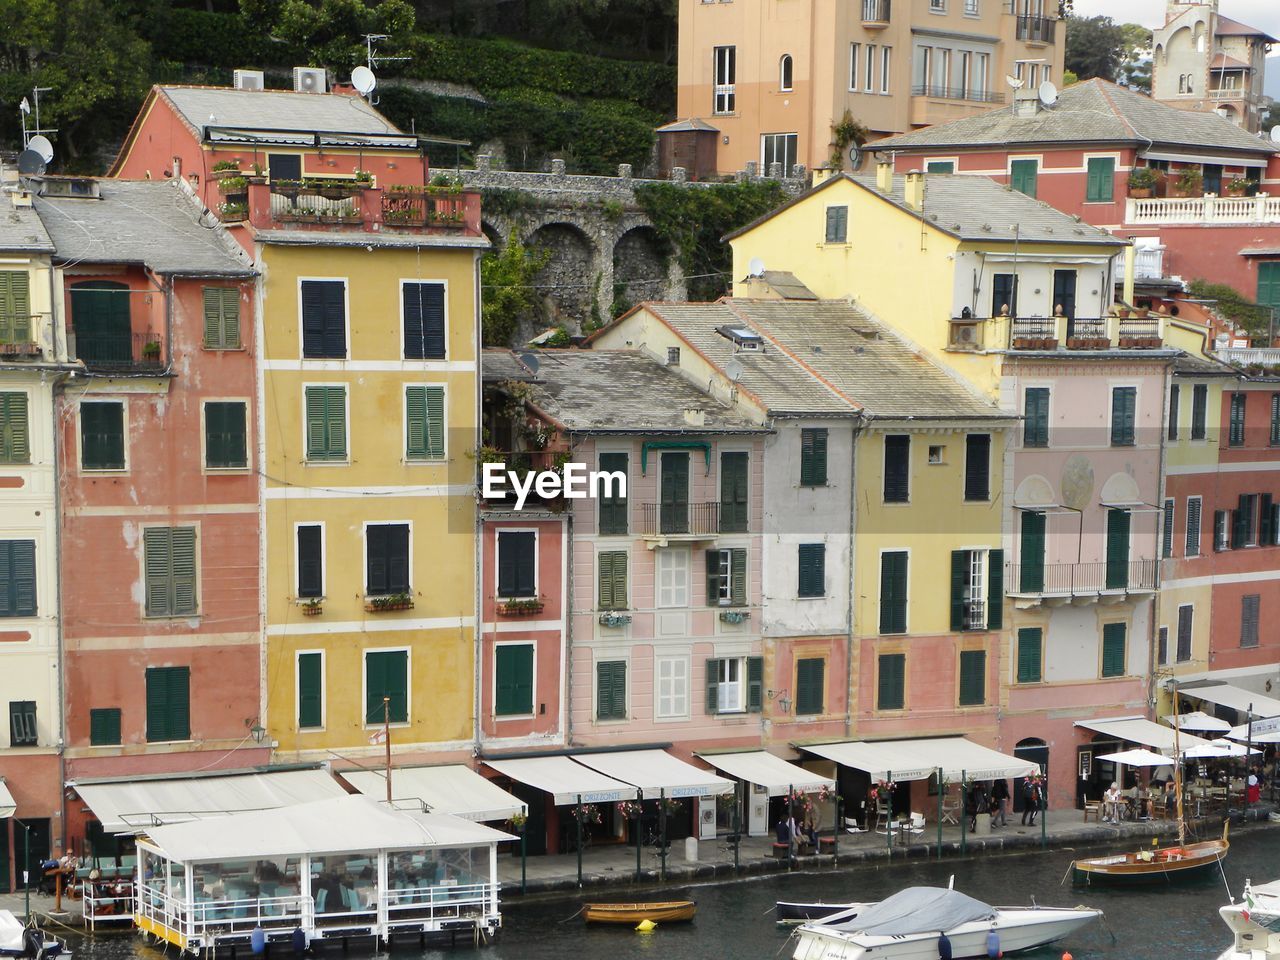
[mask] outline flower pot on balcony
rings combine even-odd
[[[1119,349],[1132,349],[1142,347],[1142,338],[1127,336],[1121,336],[1119,339]]]
[[[161,351],[161,344],[157,341],[149,341],[144,344],[142,351],[142,358],[144,362],[153,363],[159,363]]]
[[[541,613],[546,603],[540,599],[529,598],[511,600],[503,602],[498,605],[498,613],[505,616],[531,616]]]
[[[1034,349],[1035,338],[1022,336],[1014,337],[1013,344],[1013,349],[1024,350]]]
[[[1058,350],[1059,342],[1057,338],[1050,337],[1044,339],[1042,347],[1045,350]]]
[[[318,600],[301,604],[299,609],[304,616],[319,616],[323,611],[323,604]]]
[[[366,598],[365,605],[366,612],[377,613],[413,609],[414,605],[413,598],[407,594],[398,594],[389,596]]]
[[[729,624],[741,624],[750,618],[750,612],[741,610],[724,610],[719,613],[719,621]]]
[[[1149,187],[1142,188],[1138,187],[1131,187],[1129,190],[1129,197],[1136,199],[1144,199],[1151,198],[1153,194],[1153,189]]]
[[[615,628],[624,626],[632,622],[632,615],[613,611],[605,611],[600,614],[598,621],[601,626]]]

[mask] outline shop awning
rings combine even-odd
[[[503,760],[485,760],[486,765],[511,778],[552,795],[556,806],[567,806],[579,803],[604,803],[636,798],[636,786],[608,777],[563,755]]]
[[[195,776],[175,775],[125,780],[72,781],[67,785],[72,786],[109,833],[139,833],[155,826],[272,809],[348,795],[342,786],[325,770],[314,768],[273,771],[243,771]]]
[[[729,792],[734,788],[733,782],[687,763],[660,749],[644,750],[580,754],[573,757],[575,761],[605,775],[640,788],[644,799],[653,799],[663,795],[670,798],[707,797]]]
[[[808,751],[866,772],[874,779],[913,780],[924,779],[941,770],[946,779],[990,780],[1026,776],[1040,771],[1039,765],[1035,762],[1008,755],[973,742],[965,737],[949,737],[839,743],[803,747]]]
[[[1076,722],[1074,726],[1110,736],[1116,740],[1140,744],[1171,756],[1175,749],[1175,731],[1171,727],[1153,722],[1143,717],[1129,716]],[[1203,745],[1208,741],[1183,731],[1179,736],[1179,742],[1182,749]]]
[[[400,767],[392,769],[392,805],[402,809],[424,809],[429,812],[448,814],[479,822],[508,819],[518,813],[527,816],[527,805],[466,765],[454,764],[434,766]],[[384,800],[386,795],[386,780],[384,772],[362,769],[339,772],[341,777],[362,793],[376,800]]]
[[[16,811],[16,803],[3,778],[0,778],[0,819],[6,819],[13,816]]]
[[[888,780],[900,781],[925,779],[938,771],[936,766],[923,764],[900,746],[906,741],[848,741],[835,743],[806,746],[801,748],[810,753],[834,761],[839,764],[866,772],[874,780]]]
[[[769,796],[783,796],[792,788],[805,793],[815,792],[823,788],[834,789],[835,782],[787,761],[766,751],[750,751],[737,753],[711,754],[698,754],[699,757],[728,775],[749,783],[765,787]]]
[[[1204,701],[1244,712],[1251,712],[1256,717],[1271,717],[1280,716],[1280,701],[1265,695],[1256,693],[1228,684],[1216,684],[1209,686],[1177,689],[1180,695]]]

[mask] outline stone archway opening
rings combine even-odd
[[[543,305],[545,320],[552,325],[562,326],[571,333],[578,333],[592,318],[592,308],[596,301],[599,281],[593,246],[586,233],[571,223],[555,222],[543,225],[532,232],[526,241],[528,249],[546,251],[550,257],[534,278],[538,301]]]
[[[1033,737],[1020,740],[1014,749],[1014,756],[1020,759],[1039,764],[1042,773],[1047,774],[1049,759],[1049,750],[1045,740]],[[1025,807],[1021,781],[1014,783],[1013,796],[1013,811],[1020,814]]]
[[[615,318],[639,302],[664,299],[669,267],[666,249],[654,228],[647,226],[637,226],[625,232],[615,244],[612,252],[613,272],[613,288],[611,298],[611,316]]]

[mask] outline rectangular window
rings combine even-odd
[[[628,503],[622,484],[615,483],[610,486],[607,495],[599,496],[599,533],[603,535],[626,534],[628,530]],[[600,472],[619,473],[626,477],[628,473],[628,454],[624,452],[608,452],[599,454],[599,468]]]
[[[0,463],[17,464],[30,463],[28,409],[28,398],[25,392],[2,392],[0,396]]]
[[[377,725],[385,722],[398,723],[407,723],[409,718],[408,707],[408,652],[404,650],[387,651],[365,651],[365,725]]]
[[[874,89],[874,64],[876,44],[867,44],[866,51],[866,56],[864,66],[864,81],[863,88],[865,92],[872,93]]]
[[[1112,401],[1110,441],[1112,446],[1127,446],[1134,445],[1135,439],[1136,387],[1113,387],[1112,392]]]
[[[1276,524],[1276,506],[1273,502],[1273,494],[1259,494],[1258,499],[1258,544],[1264,546],[1275,546],[1277,529]]]
[[[1158,628],[1158,643],[1157,656],[1159,665],[1166,665],[1168,662],[1168,629],[1165,625]]]
[[[892,551],[881,553],[880,606],[879,633],[884,634],[900,634],[907,632],[907,603],[909,554],[905,551]]]
[[[689,659],[685,657],[657,657],[657,680],[656,715],[659,719],[673,719],[689,717]]]
[[[1206,436],[1207,406],[1207,397],[1208,387],[1204,384],[1195,384],[1193,388],[1192,417],[1190,439],[1195,440],[1203,440]]]
[[[798,585],[797,596],[801,598],[825,597],[825,543],[820,543],[798,544]]]
[[[891,71],[891,52],[892,48],[888,46],[881,47],[881,58],[880,95],[888,94],[889,90]]]
[[[1236,392],[1231,395],[1229,413],[1229,446],[1234,447],[1243,446],[1245,437],[1245,421],[1247,394],[1240,392]]]
[[[769,177],[774,164],[780,164],[782,177],[789,177],[797,160],[798,138],[797,133],[774,133],[762,135],[762,174]]]
[[[966,455],[964,497],[966,501],[987,501],[990,496],[990,470],[991,438],[990,434],[968,434],[966,438]]]
[[[204,348],[218,350],[237,349],[241,346],[240,333],[240,290],[236,287],[204,287],[203,292],[204,330]]]
[[[746,566],[747,552],[745,548],[707,550],[705,555],[707,582],[706,602],[708,606],[740,606],[746,604]]]
[[[983,705],[985,701],[985,684],[986,652],[982,650],[968,650],[960,652],[959,706]]]
[[[820,716],[824,710],[825,676],[825,658],[801,658],[796,661],[796,679],[795,710],[796,716]]]
[[[660,529],[662,533],[685,533],[689,531],[689,455],[685,453],[664,452],[661,456],[660,479]]]
[[[825,243],[843,243],[847,242],[848,209],[847,205],[826,207]]]
[[[1025,389],[1024,402],[1024,422],[1023,443],[1024,447],[1044,448],[1049,445],[1049,404],[1050,392],[1048,387],[1029,387]]]
[[[1232,528],[1231,533],[1231,548],[1238,549],[1255,545],[1255,529],[1254,520],[1257,510],[1257,496],[1252,494],[1242,494],[1238,499],[1237,509],[1231,513]]]
[[[210,469],[247,468],[247,404],[241,401],[221,402],[211,402],[204,403],[205,425],[205,466]]]
[[[36,720],[36,701],[11,701],[9,705],[10,709],[10,743],[11,747],[38,746],[38,734]]]
[[[1017,666],[1017,680],[1018,684],[1042,682],[1043,677],[1042,644],[1042,629],[1038,627],[1019,628],[1018,635]]]
[[[745,452],[723,452],[720,457],[720,505],[719,528],[721,533],[738,532],[748,532],[748,505],[749,455]]]
[[[298,728],[301,730],[323,728],[323,718],[323,654],[319,652],[307,652],[297,654],[298,710]]]
[[[1178,438],[1179,425],[1180,387],[1177,383],[1170,386],[1168,417],[1168,428],[1167,437],[1170,442],[1175,442]]]
[[[910,435],[885,435],[884,440],[884,486],[883,497],[885,503],[906,503],[909,499],[910,454]]]
[[[1094,157],[1087,160],[1087,179],[1086,202],[1092,203],[1107,202],[1112,202],[1114,198],[1115,159],[1111,157]]]
[[[954,161],[946,160],[928,160],[925,165],[925,172],[929,174],[953,174],[955,165]]]
[[[1202,497],[1196,496],[1187,498],[1187,514],[1185,544],[1185,557],[1191,557],[1200,556],[1200,550],[1202,505]]]
[[[600,721],[625,720],[627,716],[626,687],[627,661],[601,661],[596,664],[597,681],[596,686],[596,719]]]
[[[119,707],[112,708],[95,708],[90,710],[90,745],[97,746],[118,745],[122,743],[121,726],[121,718],[122,712]]]
[[[406,460],[414,461],[441,460],[445,455],[445,391],[443,386],[427,385],[413,385],[405,387]]]
[[[1017,315],[1017,279],[1015,275],[1010,273],[994,273],[992,277],[992,303],[991,316]]]
[[[406,282],[402,282],[402,300],[404,335],[404,355],[406,359],[446,359],[445,308],[445,284],[437,282]]]
[[[1044,591],[1045,557],[1045,541],[1047,516],[1044,512],[1030,511],[1022,511],[1019,550],[1020,563],[1018,588],[1021,593],[1038,593]]]
[[[534,713],[533,696],[534,644],[501,644],[495,647],[495,689],[494,710],[495,716],[529,716]]]
[[[1012,189],[1023,193],[1032,198],[1036,198],[1038,161],[1034,159],[1020,159],[1010,161],[1010,178]]]
[[[905,653],[892,653],[878,656],[877,710],[900,710],[904,708],[905,700]]]
[[[347,442],[346,386],[308,386],[304,389],[306,424],[306,459],[311,462],[330,462],[345,461],[348,455]]]
[[[1109,590],[1125,590],[1128,586],[1130,543],[1131,515],[1127,509],[1109,509],[1107,515],[1105,577],[1105,588]]]
[[[303,359],[345,359],[347,354],[346,341],[346,282],[342,280],[302,280],[301,288]]]
[[[197,585],[196,530],[195,526],[176,526],[172,527],[149,527],[144,529],[145,605],[146,615],[154,617],[189,616],[197,613]]]
[[[1175,501],[1171,498],[1165,498],[1162,519],[1162,557],[1169,558],[1173,556],[1173,545],[1175,518]]]
[[[824,428],[805,428],[801,430],[800,486],[824,486],[827,482],[827,452],[828,430]]]
[[[1190,661],[1192,657],[1192,635],[1193,627],[1194,605],[1179,605],[1178,612],[1176,647],[1176,658],[1178,663]]]
[[[1260,594],[1242,596],[1241,614],[1240,647],[1258,647],[1259,640]]]
[[[1229,522],[1229,511],[1217,509],[1214,513],[1214,551],[1221,552],[1231,548],[1231,541]]]
[[[191,739],[190,720],[190,668],[185,666],[149,667],[145,672],[146,704],[146,735],[148,742],[185,741]]]
[[[629,555],[626,550],[600,552],[597,557],[598,573],[599,610],[624,610],[628,608],[628,563]]]
[[[365,529],[366,567],[365,594],[370,597],[404,594],[410,592],[409,552],[410,528],[408,524],[386,523],[382,524],[368,524]]]
[[[1271,307],[1280,307],[1280,261],[1259,261],[1256,303],[1264,308]]]
[[[1126,672],[1126,624],[1122,622],[1106,623],[1103,627],[1103,636],[1101,674],[1102,678],[1123,676]]]
[[[759,657],[725,659],[707,659],[706,664],[706,686],[705,709],[708,716],[723,713],[761,712],[763,704],[763,658]]]
[[[1280,445],[1280,393],[1273,393],[1271,396],[1271,408],[1269,441],[1270,445],[1275,446]]]
[[[0,540],[0,617],[31,617],[37,614],[35,552],[35,540]]]
[[[953,550],[951,557],[951,604],[950,629],[955,632],[992,629],[999,629],[1002,625],[1003,587],[1003,550]]]
[[[503,599],[536,597],[536,534],[531,531],[498,531],[497,538],[498,597]]]
[[[656,562],[658,585],[658,606],[666,608],[685,607],[689,606],[689,580],[690,552],[685,548],[658,548]]]
[[[979,0],[965,0],[964,7],[964,12],[966,16],[978,16],[980,12],[979,5]]]
[[[324,589],[323,540],[323,527],[319,524],[301,524],[296,527],[297,572],[297,597],[307,599],[322,598]]]
[[[0,342],[8,344],[33,342],[31,325],[32,315],[29,290],[29,278],[27,270],[0,270]]]
[[[744,711],[742,659],[737,658],[708,661],[715,664],[715,672],[711,675],[715,678],[716,708],[714,712],[720,714]]]
[[[735,90],[736,74],[736,46],[720,46],[713,48],[714,93],[713,110],[714,114],[733,114],[736,104]]]
[[[850,43],[849,70],[849,91],[856,92],[859,87],[858,83],[859,77],[859,54],[860,44],[856,43]]]
[[[83,470],[123,470],[125,466],[124,417],[124,403],[116,401],[84,401],[79,406],[81,433],[81,466]]]

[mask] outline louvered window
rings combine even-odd
[[[84,401],[79,406],[81,433],[81,465],[83,470],[123,470],[125,465],[124,422],[124,404],[117,401]]]
[[[884,439],[884,485],[883,498],[886,503],[906,503],[909,498],[910,451],[910,437],[906,435],[886,435]]]
[[[795,712],[797,716],[814,716],[822,714],[824,710],[825,672],[825,658],[801,658],[796,661],[796,683]]]
[[[243,468],[247,467],[247,405],[243,402],[205,402],[204,407],[205,415],[206,467],[210,469]]]
[[[0,392],[0,462],[12,464],[30,463],[30,456],[28,409],[28,395],[22,392]]]
[[[306,435],[306,459],[313,462],[343,461],[347,459],[347,435],[346,386],[307,386],[305,391]]]
[[[31,540],[2,540],[0,544],[0,617],[26,617],[35,616],[37,611],[35,555],[35,542]]]
[[[881,654],[878,659],[877,710],[902,710],[905,703],[905,654],[894,653],[892,654]]]
[[[1229,447],[1244,446],[1245,434],[1245,426],[1247,394],[1240,392],[1231,393],[1229,413]]]
[[[1193,557],[1200,555],[1201,526],[1202,518],[1202,497],[1196,496],[1187,498],[1187,512],[1185,546],[1185,557]]]
[[[880,607],[879,632],[885,634],[906,633],[907,626],[908,553],[904,550],[881,553]]]
[[[29,289],[29,278],[26,270],[0,270],[0,343],[10,344],[19,343],[28,343],[33,341],[31,307]]]
[[[122,742],[121,729],[121,708],[95,708],[90,710],[90,744],[95,746],[106,745],[118,745]]]
[[[966,501],[987,501],[990,495],[990,467],[991,437],[987,434],[971,434],[966,436],[965,482],[964,497]]]
[[[38,746],[38,730],[36,720],[36,701],[11,701],[9,705],[10,709],[10,746],[14,747],[33,746]]]
[[[1114,387],[1112,394],[1111,446],[1130,446],[1135,444],[1136,387]]]
[[[500,531],[497,535],[498,595],[502,599],[521,598],[532,598],[536,596],[536,534],[531,531]]]
[[[297,664],[298,688],[298,729],[311,729],[323,727],[323,654],[319,652],[298,653]]]
[[[721,533],[738,532],[746,532],[748,528],[748,454],[744,452],[725,452],[720,455],[720,500],[719,529]]]
[[[626,534],[628,529],[628,502],[625,493],[625,485],[614,481],[606,494],[599,497],[599,533],[603,535]],[[607,473],[619,473],[626,477],[628,473],[628,454],[624,452],[606,452],[599,455],[599,471]]]
[[[1207,416],[1207,399],[1208,387],[1204,384],[1195,384],[1193,388],[1191,432],[1190,436],[1192,440],[1202,440],[1206,438]]]
[[[163,617],[195,615],[197,611],[197,582],[196,529],[192,526],[174,527],[148,527],[143,532],[145,563],[145,607],[147,616]]]
[[[1175,520],[1175,500],[1167,497],[1164,501],[1162,517],[1162,556],[1170,559],[1173,555],[1173,547]]]
[[[234,287],[205,287],[203,291],[204,331],[204,346],[208,349],[237,349],[241,346],[240,331],[240,290]]]
[[[416,461],[444,459],[445,453],[444,386],[408,386],[406,390],[406,460]]]
[[[1260,598],[1259,593],[1242,596],[1241,615],[1240,647],[1255,647],[1259,645],[1259,632]]]
[[[1105,678],[1123,676],[1126,672],[1126,624],[1122,622],[1106,623],[1103,627],[1103,636],[1101,670],[1101,676]]]
[[[301,524],[296,529],[297,551],[297,597],[302,598],[319,598],[323,596],[323,527],[319,524]]]
[[[967,650],[960,653],[959,706],[976,706],[985,704],[985,688],[986,652],[982,650]]]
[[[746,604],[746,574],[747,552],[745,548],[713,549],[706,552],[707,595],[706,600],[708,606],[741,606]]]
[[[190,720],[190,667],[154,667],[146,669],[146,737],[149,742],[182,741],[191,739]]]
[[[825,597],[825,544],[821,543],[798,544],[798,587],[797,596],[802,598]]]
[[[1176,646],[1176,658],[1178,663],[1190,661],[1192,657],[1194,606],[1187,604],[1179,606],[1178,611]]]
[[[446,355],[445,306],[445,286],[441,283],[405,282],[402,286],[402,301],[404,332],[404,355],[406,359],[444,359]]]
[[[405,723],[409,720],[408,701],[408,652],[403,650],[389,651],[365,651],[365,723],[369,725],[381,724],[388,720],[392,723]]]
[[[624,550],[601,552],[597,557],[598,575],[599,610],[625,610],[628,606],[628,552]]]
[[[824,428],[806,428],[801,430],[800,486],[824,486],[827,482],[827,451],[828,431]]]
[[[1043,636],[1042,629],[1037,626],[1018,629],[1017,668],[1017,680],[1018,684],[1042,682],[1042,672],[1042,640]]]
[[[627,716],[626,685],[627,661],[601,661],[596,664],[597,681],[596,688],[596,720],[625,720]]]
[[[366,596],[392,596],[409,592],[409,524],[369,524],[366,528]]]
[[[519,644],[505,643],[495,647],[495,677],[494,712],[496,716],[526,716],[533,714],[534,644]]]
[[[347,354],[346,341],[346,282],[341,280],[303,280],[301,284],[301,298],[303,357],[307,359],[345,359]]]

